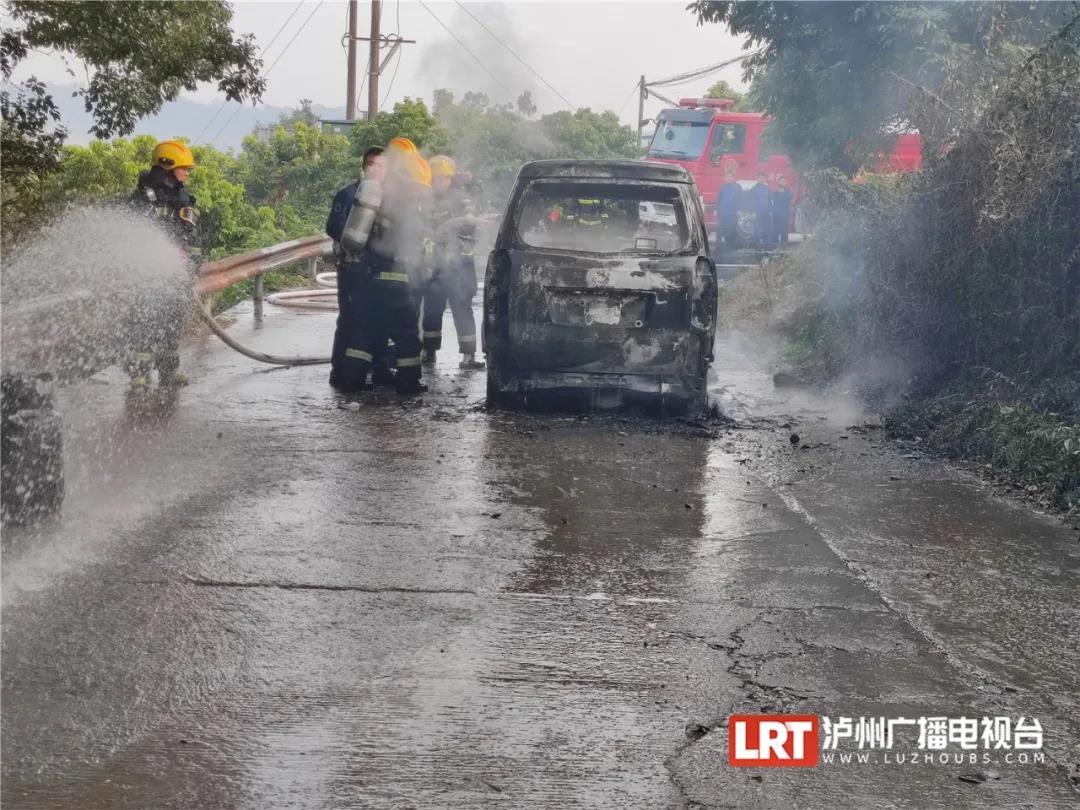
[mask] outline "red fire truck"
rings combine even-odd
[[[762,138],[770,120],[764,113],[732,111],[734,102],[727,99],[682,98],[677,108],[663,110],[658,117],[656,129],[645,159],[673,163],[684,166],[694,178],[710,225],[715,225],[714,203],[729,166],[734,168],[736,179],[745,190],[756,184],[758,172],[766,172],[770,188],[775,188],[776,178],[784,176],[793,192],[797,210],[800,187],[798,175],[787,156],[772,149]],[[877,166],[876,171],[913,171],[921,167],[921,138],[915,133],[899,135],[894,151]]]

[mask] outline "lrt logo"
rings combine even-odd
[[[783,767],[813,767],[818,764],[819,752],[819,718],[815,715],[732,715],[729,719],[728,761],[730,766]]]

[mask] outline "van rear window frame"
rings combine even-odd
[[[687,199],[682,185],[645,180],[632,180],[596,177],[583,178],[563,177],[541,177],[530,180],[518,193],[511,217],[511,233],[515,248],[536,251],[553,252],[564,255],[613,256],[657,256],[664,257],[696,254],[698,250],[695,238],[695,227],[692,213],[687,207]],[[525,239],[520,229],[520,219],[530,191],[535,186],[566,187],[574,197],[583,194],[595,196],[597,187],[645,188],[663,190],[665,194],[646,197],[627,195],[626,199],[633,199],[639,202],[651,202],[672,204],[676,212],[676,220],[682,231],[683,243],[679,248],[673,251],[643,249],[634,247],[613,251],[590,251],[573,248],[533,245]]]

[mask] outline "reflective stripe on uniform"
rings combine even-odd
[[[398,358],[396,362],[398,368],[406,367],[421,366],[421,359],[420,355],[415,357],[403,358]]]
[[[440,338],[442,335],[441,329],[440,331],[425,331],[421,334],[423,338]]]
[[[372,361],[373,357],[370,353],[354,348],[346,348],[345,352],[345,356],[350,358],[359,359],[368,362]]]
[[[408,275],[404,273],[390,272],[380,272],[376,277],[378,280],[405,283],[409,283]]]
[[[476,335],[460,335],[459,338],[459,344],[462,346],[470,346],[475,347],[476,343]]]
[[[134,361],[149,362],[153,360],[153,354],[145,352],[137,352],[133,354]]]

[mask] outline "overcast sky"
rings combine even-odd
[[[699,26],[683,0],[671,2],[533,2],[465,3],[464,7],[575,106],[615,110],[625,122],[632,123],[636,114],[635,84],[642,73],[655,80],[739,55],[741,44],[718,25]],[[467,90],[484,90],[495,101],[514,100],[523,89],[530,89],[541,114],[567,106],[455,2],[406,0],[383,2],[383,33],[397,33],[418,43],[403,47],[384,75],[380,88],[384,110],[406,96],[421,97],[430,104],[434,88],[447,87],[459,96]],[[281,0],[277,2],[236,2],[233,26],[238,33],[252,33],[265,51],[263,57],[268,83],[264,103],[291,107],[302,97],[327,106],[345,105],[346,61],[342,39],[347,27],[347,2]],[[19,76],[33,72],[46,81],[63,84],[73,82],[57,59],[33,54],[20,69]],[[734,64],[711,77],[664,91],[674,97],[699,94],[718,77],[742,87],[740,67]],[[359,3],[360,36],[366,36],[370,18],[370,3]],[[189,96],[205,103],[220,98],[211,85]],[[366,43],[358,43],[361,78],[366,64]],[[448,27],[465,45],[456,43],[435,17]],[[654,99],[646,114],[667,106]],[[366,87],[358,109],[366,109]]]

